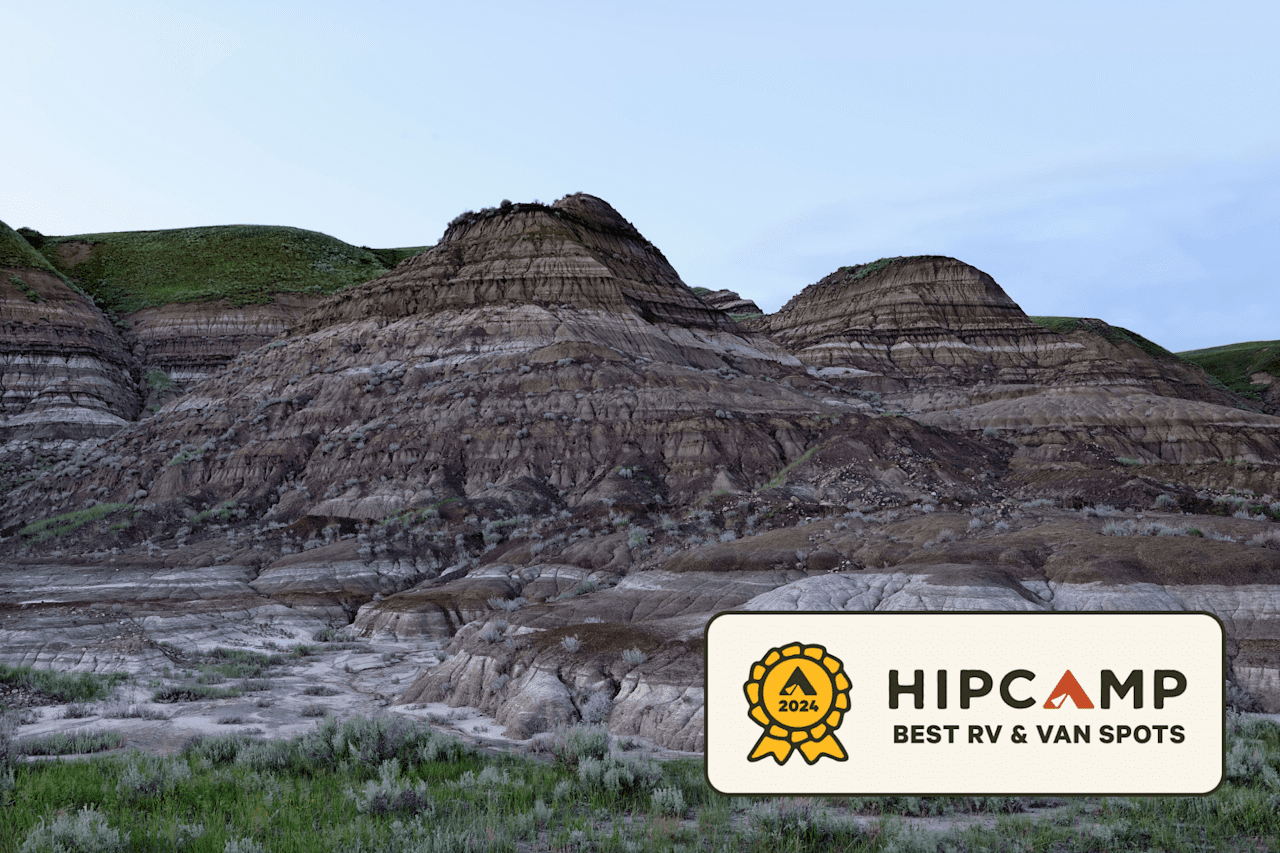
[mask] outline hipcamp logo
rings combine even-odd
[[[747,758],[757,762],[770,754],[778,764],[784,763],[796,749],[810,766],[824,755],[838,761],[848,760],[847,753],[834,735],[850,705],[849,697],[850,683],[840,660],[828,654],[823,646],[794,644],[772,649],[751,667],[750,678],[743,687],[750,706],[749,717],[765,730]]]

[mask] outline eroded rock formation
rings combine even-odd
[[[10,577],[0,596],[0,645],[5,661],[99,669],[159,666],[179,648],[298,640],[326,625],[346,634],[442,655],[391,691],[403,707],[438,701],[480,708],[518,739],[604,711],[612,731],[691,751],[703,748],[702,637],[708,620],[725,609],[1207,609],[1225,620],[1233,704],[1279,709],[1280,474],[1277,419],[1241,409],[1194,370],[1102,324],[1078,323],[1060,334],[1030,320],[986,274],[950,258],[914,258],[845,269],[812,286],[772,317],[733,321],[728,290],[698,298],[636,229],[599,198],[574,194],[552,205],[514,204],[458,217],[435,248],[312,306],[299,302],[243,311],[217,305],[151,308],[132,316],[138,365],[183,381],[152,417],[88,442],[27,482],[8,481],[0,515],[0,553]],[[288,331],[251,348],[288,321]]]
[[[101,438],[113,434],[136,416],[141,406],[137,385],[138,365],[107,318],[84,294],[72,288],[21,236],[0,221],[0,389],[0,441],[31,440],[39,442]]]

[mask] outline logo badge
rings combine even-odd
[[[743,686],[750,707],[748,716],[765,730],[748,757],[748,761],[757,761],[771,755],[778,764],[784,763],[796,749],[810,766],[824,755],[840,762],[848,759],[847,753],[834,734],[850,706],[849,693],[851,685],[840,660],[828,654],[824,646],[794,643],[773,649],[751,666],[749,679]]]

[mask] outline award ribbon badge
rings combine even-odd
[[[851,685],[840,660],[828,654],[824,646],[795,644],[772,649],[751,667],[750,678],[743,687],[750,706],[749,717],[766,730],[747,758],[754,762],[771,754],[779,765],[784,763],[797,748],[810,766],[824,755],[841,762],[848,759],[847,753],[834,735],[850,705],[849,692]]]

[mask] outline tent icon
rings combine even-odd
[[[1046,701],[1043,706],[1046,709],[1060,709],[1065,703],[1069,697],[1077,709],[1091,709],[1095,706],[1070,670],[1066,670]]]
[[[800,666],[798,664],[780,691],[780,695],[794,696],[797,690],[805,696],[814,696],[818,693],[804,674]]]

